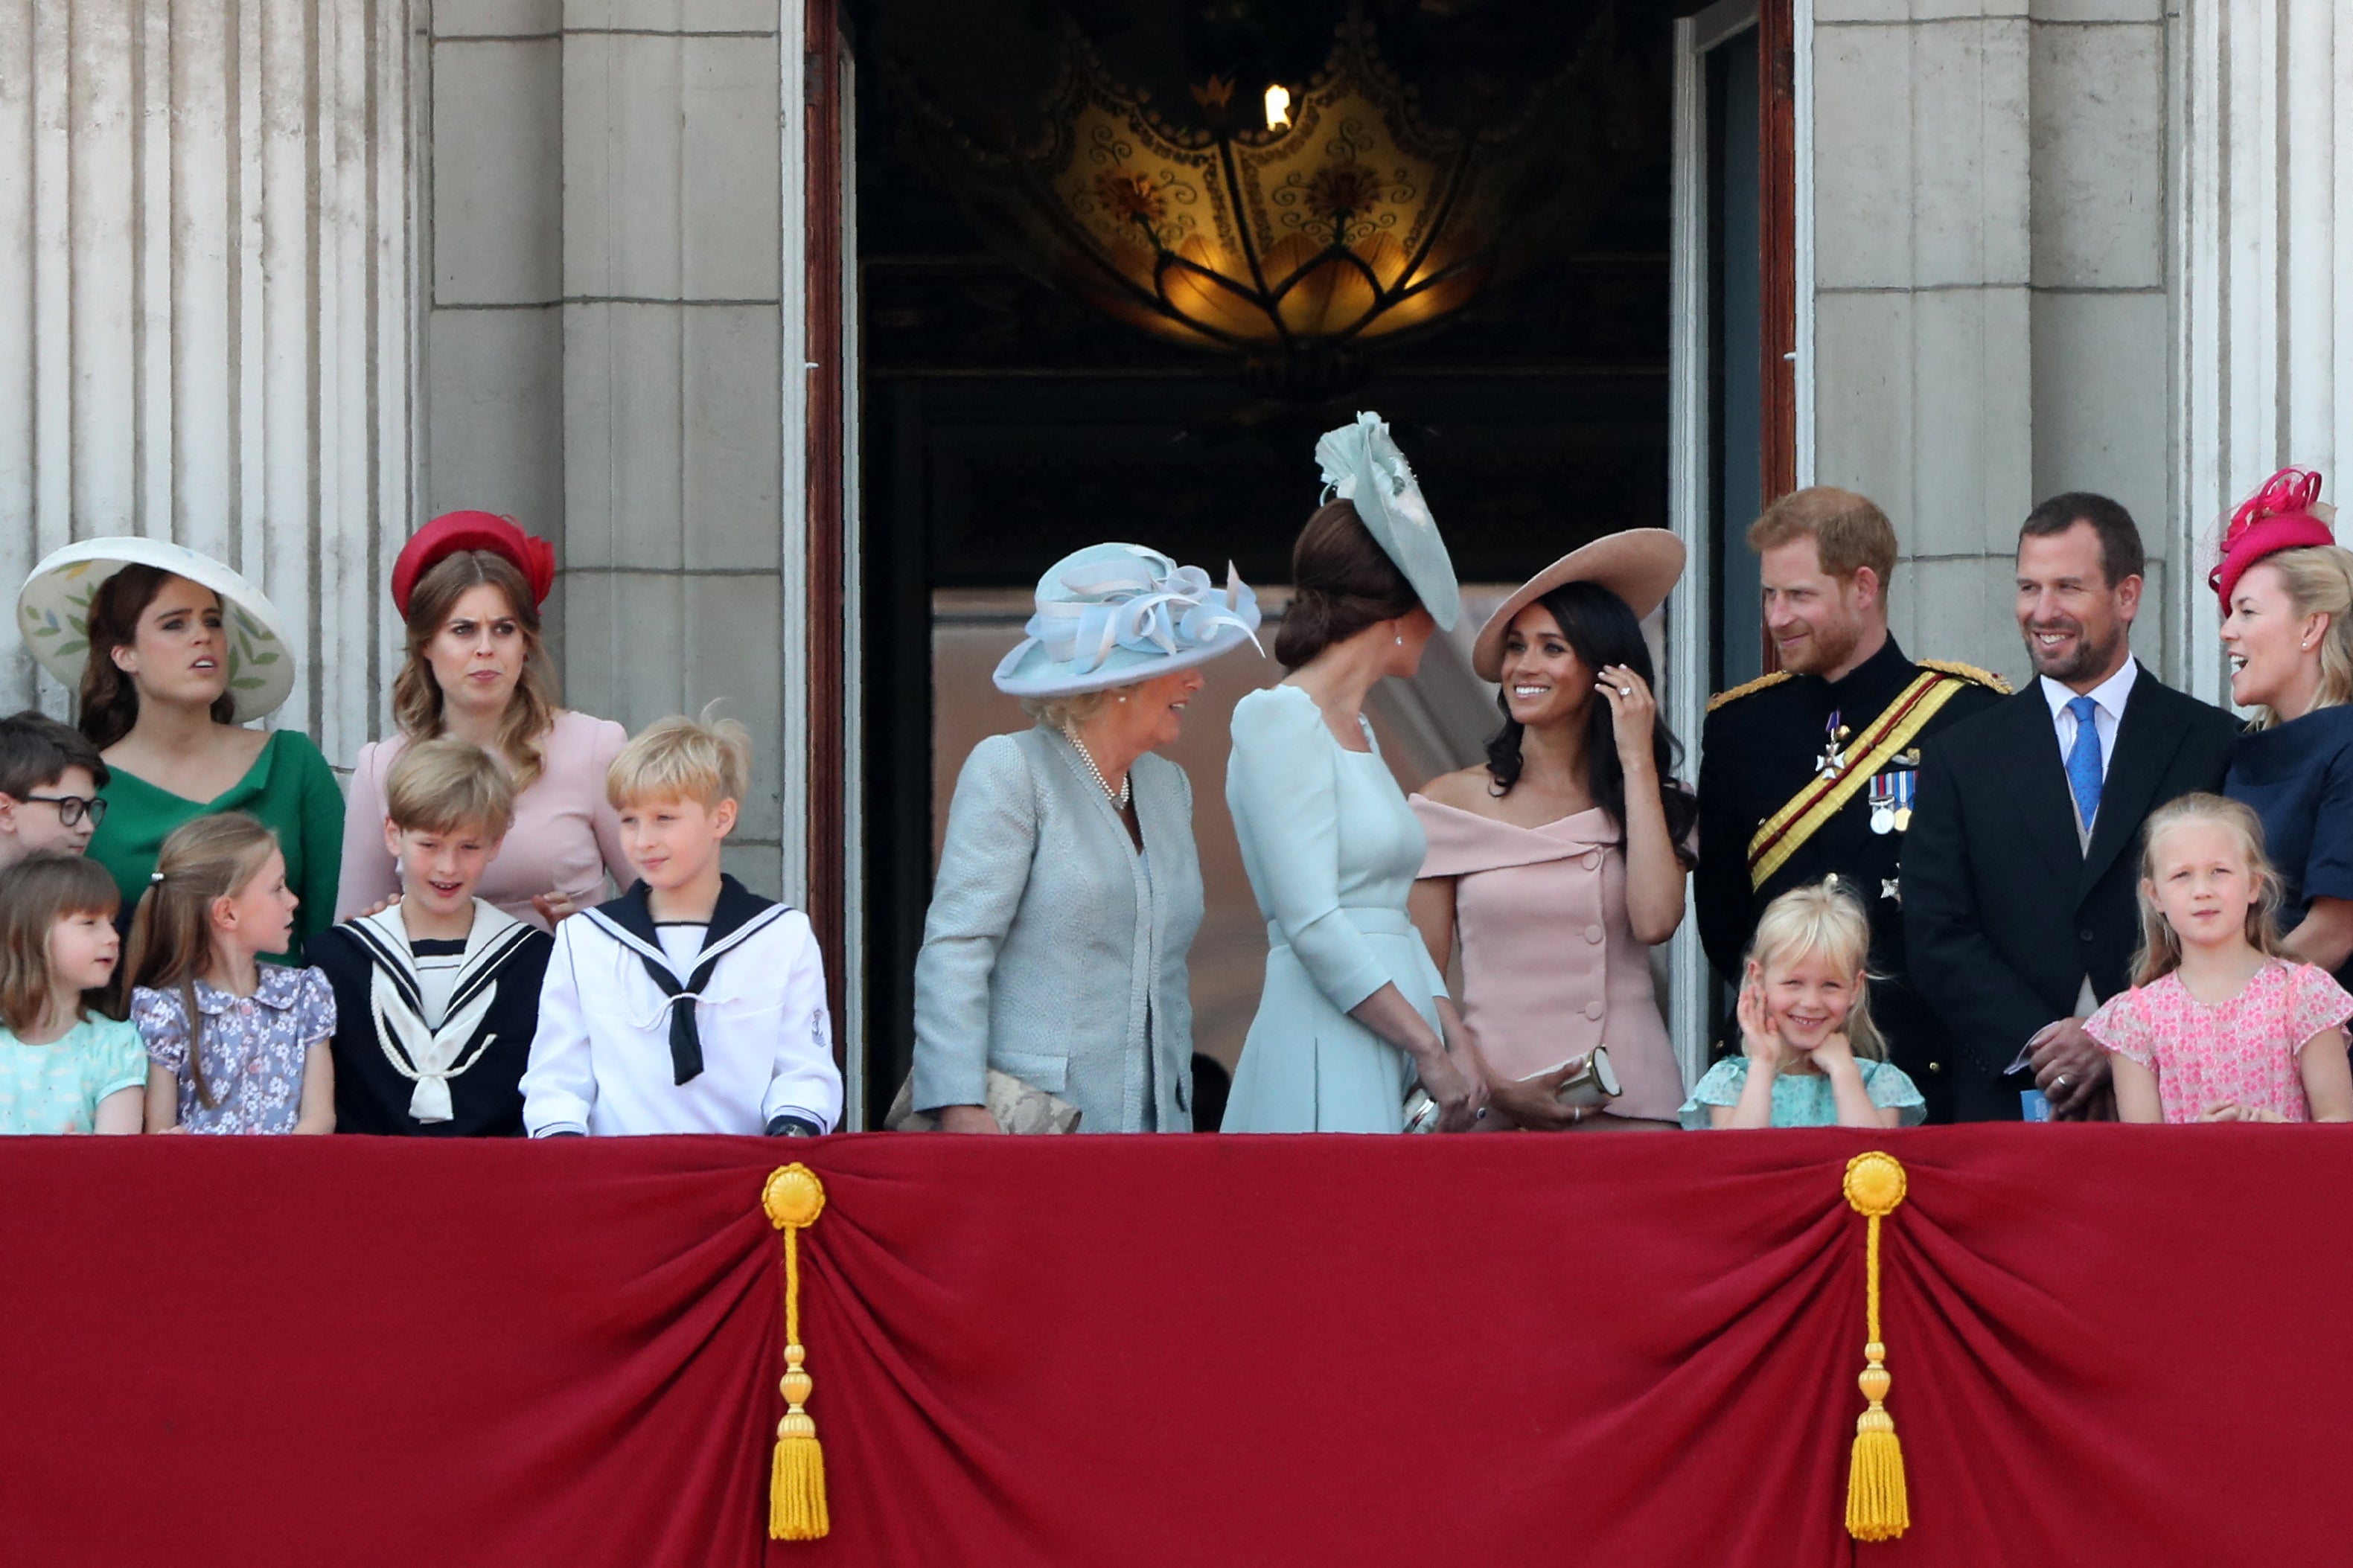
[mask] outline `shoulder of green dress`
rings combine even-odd
[[[1706,711],[1712,713],[1738,700],[1776,686],[1791,679],[1789,672],[1784,670],[1772,672],[1713,696],[1707,703]]]
[[[2014,689],[2003,678],[1985,668],[1958,661],[1931,658],[1924,658],[1916,661],[1919,667],[1957,677],[1989,689],[2001,695],[2010,695]]]

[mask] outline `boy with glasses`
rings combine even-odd
[[[109,782],[110,773],[94,744],[76,729],[30,710],[0,720],[0,869],[40,850],[83,854],[107,806],[99,794]]]

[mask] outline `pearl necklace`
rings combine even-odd
[[[1124,811],[1130,805],[1132,790],[1132,773],[1124,778],[1116,792],[1113,789],[1089,750],[1082,740],[1074,723],[1065,723],[1062,732],[1077,752],[1105,795],[1114,800],[1119,809]]]

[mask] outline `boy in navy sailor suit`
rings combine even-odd
[[[832,1131],[843,1106],[820,954],[806,915],[753,894],[721,870],[721,853],[750,778],[750,737],[739,722],[675,717],[653,724],[619,752],[607,776],[607,795],[620,816],[625,851],[640,879],[621,897],[561,922],[541,995],[539,1023],[523,1083],[525,1129],[533,1136],[691,1132],[814,1135]]]
[[[476,898],[475,889],[512,821],[514,795],[506,771],[478,746],[444,737],[406,747],[386,777],[385,842],[398,864],[403,891],[398,902],[321,932],[306,951],[306,960],[325,973],[335,994],[337,1029],[332,1040],[337,1131],[419,1136],[519,1136],[522,1131],[522,1079],[535,1028],[539,995],[552,943],[548,934]]]

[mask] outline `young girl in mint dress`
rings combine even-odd
[[[1907,1075],[1885,1060],[1886,1047],[1870,1020],[1866,968],[1870,942],[1869,919],[1854,895],[1834,876],[1819,884],[1791,889],[1771,900],[1759,921],[1745,969],[1737,1011],[1743,1055],[1719,1062],[1704,1076],[1681,1110],[1682,1124],[1690,1129],[1838,1126],[1875,1129],[1916,1125],[1926,1116],[1924,1098]]]
[[[105,1017],[92,1003],[115,979],[121,947],[112,921],[119,903],[111,879],[103,869],[77,855],[43,851],[0,871],[0,1135],[94,1133],[133,1134],[140,1131],[147,1057],[135,1026]]]

